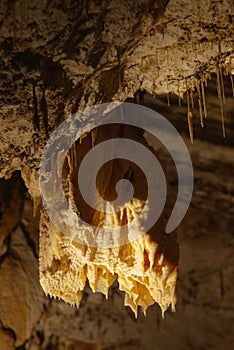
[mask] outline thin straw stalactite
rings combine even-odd
[[[168,71],[169,71],[170,65],[169,61],[169,57],[168,48],[166,48],[166,58]]]
[[[233,97],[234,99],[234,86],[232,73],[230,71],[230,78],[232,90]]]
[[[202,104],[202,99],[201,95],[200,82],[199,83],[197,86],[198,96],[199,109],[200,121],[201,127],[204,127],[203,111]]]
[[[194,102],[193,91],[193,87],[190,87],[190,93],[191,107],[194,108]]]
[[[181,106],[181,99],[180,94],[179,83],[179,79],[177,83],[178,83],[178,92],[177,90],[178,96],[178,102],[180,108]]]
[[[203,109],[204,111],[204,115],[205,119],[207,116],[207,112],[206,103],[205,94],[204,83],[202,80],[201,82],[202,98]]]
[[[224,87],[222,73],[222,68],[218,67],[217,68],[216,72],[217,80],[217,89],[218,97],[220,100],[221,115],[222,133],[223,137],[227,136],[226,135],[225,128],[225,92],[223,91]]]
[[[168,108],[170,105],[170,97],[168,92],[167,94],[167,100]]]
[[[228,73],[230,77],[231,84],[232,90],[232,95],[234,99],[234,87],[233,78],[231,70],[230,65],[228,65]]]
[[[226,103],[225,94],[224,84],[223,75],[223,70],[221,65],[219,70],[220,72],[220,79],[222,91],[222,95],[224,104],[224,107]],[[225,108],[224,111],[225,113]]]
[[[188,87],[187,78],[186,79],[186,89],[187,105],[187,116],[189,131],[190,139],[192,143],[194,142],[193,125],[193,116],[191,110],[190,103],[190,99]]]
[[[167,103],[169,107],[170,105],[170,97],[168,92],[167,93]],[[167,76],[167,92],[168,90],[169,92],[169,87],[168,78]]]
[[[73,152],[74,154],[73,155],[75,168],[77,165],[77,159],[76,148],[76,144],[74,141],[73,148]]]

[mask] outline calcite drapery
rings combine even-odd
[[[127,244],[117,247],[105,248],[83,245],[57,229],[48,217],[46,210],[42,210],[40,229],[40,282],[46,294],[60,298],[72,304],[79,305],[87,281],[94,292],[101,292],[108,297],[108,289],[117,278],[119,284],[119,288],[125,292],[125,305],[129,305],[137,316],[138,306],[141,306],[144,313],[150,305],[157,301],[164,313],[171,303],[173,311],[176,303],[176,287],[178,256],[178,248],[175,234],[165,235],[165,228],[171,208],[172,196],[168,201],[164,212],[156,224],[147,232],[142,232],[138,239],[130,240]],[[126,138],[135,139],[146,147],[150,148],[145,139],[141,129],[116,124],[112,125],[99,127],[84,136],[83,140],[78,140],[69,152],[64,162],[63,173],[64,190],[67,195],[69,204],[76,213],[89,223],[98,226],[107,224],[116,225],[128,224],[144,205],[147,194],[147,185],[141,170],[134,164],[122,159],[117,159],[104,164],[97,177],[97,188],[100,194],[108,200],[113,198],[114,187],[119,178],[126,178],[132,181],[134,189],[134,195],[131,202],[118,215],[113,213],[113,219],[108,215],[87,206],[83,200],[76,182],[79,166],[84,156],[92,147],[108,138]],[[83,234],[82,228],[77,234]],[[157,178],[154,185],[157,186]]]

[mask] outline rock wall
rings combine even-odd
[[[233,120],[232,80],[233,66],[233,1],[201,1],[194,2],[183,0],[157,1],[122,1],[118,4],[114,1],[32,1],[0,1],[0,61],[1,73],[0,106],[0,177],[12,178],[0,181],[0,350],[16,349],[21,350],[123,349],[228,350],[232,348],[233,339],[233,226]],[[137,320],[129,309],[123,307],[123,296],[116,285],[112,287],[108,300],[99,294],[93,294],[87,286],[80,308],[76,309],[59,301],[46,298],[38,282],[38,228],[39,212],[33,218],[33,205],[20,174],[17,170],[21,170],[26,185],[33,196],[38,199],[39,191],[35,179],[43,146],[54,127],[79,108],[98,102],[105,102],[115,99],[124,100],[134,95],[140,89],[152,93],[154,97],[145,94],[144,103],[166,116],[177,127],[188,146],[193,161],[195,176],[195,191],[189,211],[179,229],[180,256],[178,290],[179,299],[175,313],[167,312],[163,321],[160,309],[155,305],[149,309],[146,317],[141,314]],[[216,93],[216,78],[213,74],[205,87],[205,79],[213,72],[217,74],[228,73],[224,81],[226,96],[226,139],[222,138],[220,107],[221,100]],[[187,100],[182,95],[191,87],[194,92],[194,145],[189,142],[187,124]],[[207,112],[204,128],[200,129],[199,102],[199,87],[203,83],[206,90]],[[172,185],[176,185],[176,175],[172,163],[168,174]],[[162,148],[162,156],[170,164],[167,153]],[[171,94],[159,96],[156,93],[169,93],[173,91],[177,96]],[[136,100],[142,99],[142,94],[137,93]]]
[[[34,0],[29,3],[25,0],[9,1],[5,0],[0,3],[0,68],[1,72],[0,87],[0,113],[1,118],[0,141],[1,152],[0,157],[0,177],[9,176],[10,172],[24,167],[34,169],[38,168],[41,152],[49,135],[58,124],[77,110],[93,104],[115,100],[124,100],[134,95],[139,89],[154,93],[174,92],[181,98],[186,90],[200,88],[205,84],[211,73],[215,72],[219,75],[233,73],[233,1],[227,0],[218,1],[202,0],[194,2],[187,0],[163,0],[151,1],[147,0],[129,1],[73,1],[66,0],[38,1]],[[204,105],[204,95],[199,98]]]
[[[131,310],[123,306],[123,296],[116,284],[111,288],[108,301],[100,294],[93,294],[87,286],[79,309],[70,306],[61,301],[46,298],[38,282],[38,210],[36,218],[33,218],[33,204],[17,171],[10,180],[1,180],[1,235],[5,233],[1,243],[0,278],[0,317],[1,323],[0,349],[36,349],[143,349],[147,350],[156,349],[218,349],[231,349],[233,338],[232,324],[233,320],[233,230],[232,225],[234,188],[231,174],[233,173],[233,137],[229,138],[229,143],[222,142],[220,127],[215,128],[211,138],[209,128],[201,129],[197,128],[195,141],[192,145],[186,134],[186,103],[182,102],[184,106],[178,108],[176,96],[170,95],[171,107],[167,106],[166,95],[153,98],[148,95],[145,98],[145,103],[158,110],[176,125],[179,116],[181,120],[178,128],[189,149],[193,163],[195,175],[195,188],[192,202],[189,210],[179,229],[180,260],[179,264],[178,301],[175,314],[168,311],[162,320],[160,308],[155,305],[148,310],[146,317],[140,314],[136,321]],[[168,171],[170,184],[176,185],[176,173],[166,151],[162,148],[161,155],[169,166]],[[219,115],[219,105],[215,104],[216,96],[210,92],[208,106],[211,114]],[[231,99],[231,86],[227,80],[227,94]],[[210,91],[214,82],[210,82]]]

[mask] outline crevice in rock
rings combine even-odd
[[[15,341],[16,339],[16,335],[14,330],[8,327],[4,326],[4,325],[0,319],[0,326],[3,330],[5,332]]]
[[[27,230],[26,225],[23,224],[21,220],[20,226],[23,232],[27,242],[29,246],[32,250],[35,257],[38,258],[38,254],[36,248],[35,243],[31,236],[30,232]]]

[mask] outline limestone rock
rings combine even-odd
[[[15,345],[14,334],[11,333],[14,333],[8,330],[4,329],[0,326],[0,348],[6,350],[13,350],[15,349]]]
[[[74,234],[76,238],[68,236],[66,232],[62,232],[51,222],[46,210],[42,211],[40,227],[40,282],[46,294],[61,298],[67,302],[79,306],[84,288],[87,281],[94,292],[101,292],[108,297],[108,291],[113,282],[117,279],[119,283],[119,288],[125,292],[125,299],[124,304],[131,307],[137,317],[139,305],[144,313],[150,305],[156,302],[160,305],[163,315],[170,304],[175,310],[176,296],[176,286],[178,262],[178,248],[175,234],[165,235],[165,228],[172,205],[167,204],[160,219],[152,227],[148,232],[141,231],[141,223],[136,221],[142,209],[147,206],[146,202],[148,189],[139,167],[122,159],[111,160],[106,167],[101,168],[100,176],[97,176],[97,190],[100,195],[99,199],[98,210],[89,207],[85,202],[76,183],[80,164],[84,156],[92,147],[92,136],[90,132],[81,142],[77,140],[74,157],[74,146],[65,162],[64,169],[64,190],[68,195],[69,204],[76,215],[89,224],[97,228],[93,238],[94,242],[103,242],[95,247],[92,238],[89,240],[84,228],[78,226]],[[129,205],[123,205],[118,214],[112,209],[113,214],[106,214],[103,205],[103,197],[110,201],[116,184],[122,178],[131,179],[134,190],[134,195]],[[104,141],[108,138],[132,138],[146,147],[150,148],[138,129],[114,125],[96,128],[95,145]],[[114,228],[119,227],[119,231],[110,236],[99,236],[99,227],[109,227],[113,232]],[[124,233],[125,237],[131,237],[128,242],[121,243],[121,228],[123,224],[128,227],[128,231]],[[114,247],[105,247],[105,241],[116,242]],[[68,223],[72,219],[64,212],[64,223]],[[137,224],[131,226],[130,222],[135,219]],[[153,207],[149,210],[156,211],[157,207]],[[156,178],[153,187],[158,185]],[[82,237],[78,241],[77,237]],[[148,215],[152,215],[151,211]]]
[[[135,320],[123,305],[122,295],[117,288],[110,289],[110,299],[104,302],[99,295],[85,292],[78,311],[57,301],[49,301],[39,322],[32,331],[41,309],[31,295],[32,291],[36,296],[40,288],[38,282],[37,260],[32,254],[30,239],[20,234],[23,250],[18,246],[12,250],[10,242],[10,230],[17,222],[20,197],[10,204],[10,213],[14,208],[16,215],[7,215],[7,230],[2,230],[5,242],[1,247],[0,272],[0,320],[0,349],[15,349],[15,337],[18,345],[30,337],[24,348],[28,350],[69,349],[90,343],[115,349],[152,349],[157,348],[180,350],[201,349],[228,350],[233,342],[233,270],[232,266],[233,246],[233,152],[233,30],[233,1],[223,0],[118,1],[68,1],[12,1],[2,0],[0,4],[0,119],[0,177],[9,178],[14,170],[23,170],[25,180],[33,197],[38,191],[36,176],[39,167],[42,151],[47,139],[57,125],[71,114],[88,105],[118,99],[122,100],[135,95],[136,102],[144,103],[141,94],[135,92],[145,89],[153,94],[173,92],[178,98],[173,94],[154,96],[154,100],[144,100],[172,121],[184,138],[192,156],[195,172],[195,192],[189,213],[181,226],[180,240],[181,256],[178,286],[179,298],[176,315],[168,312],[162,321],[157,307],[149,308],[146,317]],[[226,97],[226,139],[221,138],[220,127],[220,105],[224,106],[221,98],[217,96],[217,83],[223,74]],[[194,146],[187,139],[187,105],[194,96],[193,120]],[[202,119],[199,115],[199,103],[205,107],[202,88],[211,99],[207,102],[207,118]],[[28,313],[26,317],[24,312],[14,320],[14,312],[18,313],[18,305]],[[22,223],[33,229],[29,216]],[[169,173],[171,184],[176,184],[176,177]],[[33,232],[33,240],[37,242],[37,232]],[[192,98],[186,99],[186,90]],[[30,290],[28,298],[24,292]],[[15,232],[11,238],[14,244]]]
[[[0,199],[1,197],[0,206],[0,256],[4,255],[7,249],[6,238],[11,234],[12,230],[16,227],[19,222],[21,218],[24,196],[24,192],[25,190],[23,182],[19,172],[14,173],[10,180],[6,182],[2,178],[0,181]]]
[[[0,178],[15,170],[23,168],[38,169],[42,150],[49,135],[59,123],[77,111],[93,104],[115,100],[123,101],[132,96],[139,90],[146,90],[152,94],[173,92],[178,95],[180,102],[187,89],[195,90],[205,84],[211,73],[220,74],[220,70],[229,75],[233,75],[233,5],[231,0],[215,1],[200,0],[195,2],[188,0],[153,1],[141,0],[136,2],[128,1],[89,1],[84,5],[83,1],[75,2],[43,2],[22,0],[13,2],[2,1],[0,6],[1,26],[0,48],[1,58],[0,65],[2,73],[0,86],[1,128],[0,146],[1,150],[0,159],[1,165]]]
[[[21,345],[30,337],[32,330],[39,318],[43,309],[43,293],[38,282],[38,270],[36,261],[36,258],[28,245],[21,229],[17,228],[13,233],[11,239],[10,253],[5,258],[1,264],[0,271],[0,296],[0,319],[4,327],[11,330],[15,335],[15,346]]]

